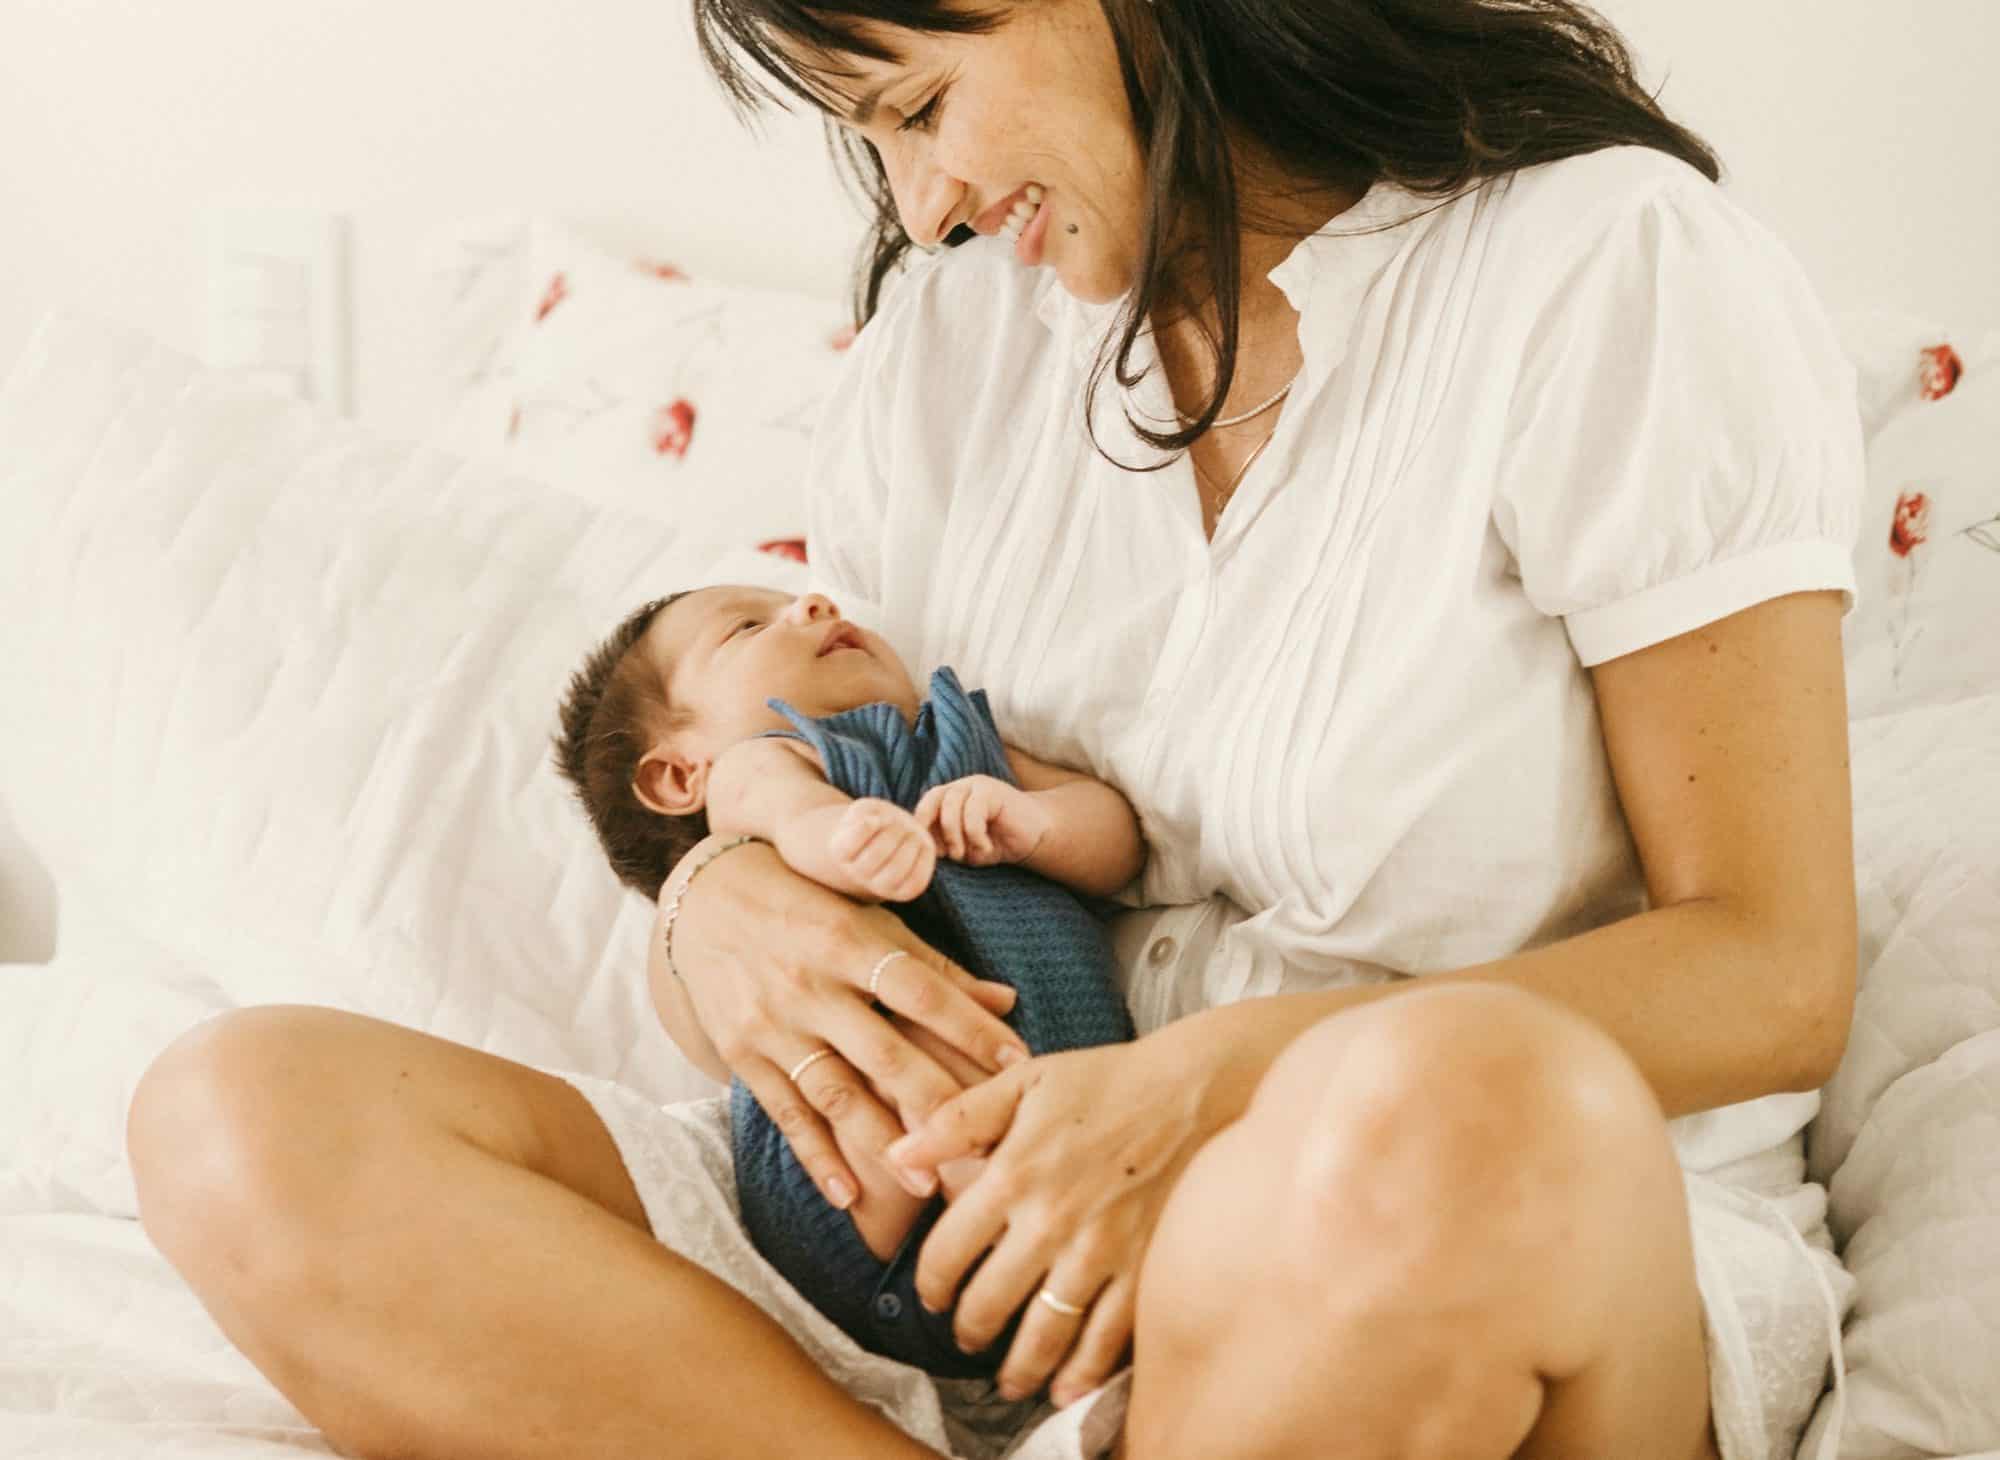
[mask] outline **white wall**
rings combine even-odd
[[[91,306],[198,354],[204,343],[204,213],[216,203],[273,201],[340,210],[352,216],[356,414],[385,429],[417,431],[423,418],[413,394],[423,316],[412,256],[427,228],[494,209],[532,208],[581,219],[655,219],[696,268],[725,269],[749,282],[790,280],[835,294],[843,287],[857,216],[834,183],[815,124],[776,113],[764,146],[743,131],[697,63],[685,0],[572,5],[556,0],[317,0],[299,4],[261,0],[0,0],[0,370],[14,358],[45,301]]]
[[[509,209],[559,213],[611,239],[651,238],[696,272],[836,293],[844,286],[859,230],[809,118],[774,115],[761,142],[741,130],[695,59],[684,0],[569,5],[555,0],[321,0],[308,4],[247,0],[0,0],[0,371],[10,364],[48,303],[94,309],[199,355],[204,343],[204,216],[217,203],[279,201],[344,211],[353,221],[356,413],[381,432],[418,434],[437,403],[425,369],[426,292],[414,259],[419,240],[450,221]],[[1786,237],[1834,309],[1879,306],[1987,326],[2000,324],[2000,131],[1986,101],[2000,54],[2000,2],[1979,0],[1603,0],[1603,9],[1633,37],[1649,82],[1665,81],[1664,102],[1722,151],[1735,194]],[[45,956],[54,935],[38,873],[23,865],[0,810],[0,959]]]
[[[843,288],[858,227],[809,120],[778,115],[762,145],[740,129],[696,61],[684,0],[609,3],[329,0],[307,5],[254,0],[3,0],[0,24],[0,368],[14,357],[45,301],[88,305],[198,353],[204,341],[204,210],[223,200],[287,200],[349,212],[354,220],[356,413],[382,430],[417,432],[431,407],[423,371],[424,310],[412,250],[428,228],[493,209],[536,208],[603,223],[649,221],[689,264],[752,282],[789,281],[830,294]],[[2000,324],[2000,273],[1990,263],[2000,227],[2000,130],[1985,99],[2000,58],[2000,5],[1993,0],[1603,0],[1603,9],[1635,39],[1647,79],[1666,82],[1664,101],[1721,149],[1737,194],[1791,242],[1833,308],[1879,306]]]

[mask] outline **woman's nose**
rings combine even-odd
[[[943,239],[964,196],[964,184],[930,160],[917,143],[904,149],[902,157],[888,165],[891,188],[902,224],[914,243],[921,247],[933,247]]]

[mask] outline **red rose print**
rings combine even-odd
[[[850,348],[856,338],[857,332],[854,326],[850,324],[842,327],[831,336],[828,342],[831,349],[836,352],[843,352]]]
[[[1925,542],[1929,524],[1929,503],[1924,493],[1899,493],[1889,536],[1889,547],[1899,556],[1907,558],[1914,547]]]
[[[807,562],[806,543],[802,538],[765,541],[759,545],[759,550],[782,558],[786,558],[803,564]]]
[[[506,437],[512,442],[518,436],[521,420],[521,408],[517,402],[512,408]]]
[[[672,263],[641,259],[636,261],[636,266],[642,271],[668,282],[688,281],[689,277],[687,273]]]
[[[696,416],[694,405],[684,399],[679,399],[660,408],[653,420],[653,445],[658,454],[684,458],[690,444]]]
[[[1920,351],[1919,378],[1921,394],[1925,400],[1936,401],[1949,394],[1958,382],[1963,372],[1962,362],[1950,344],[1940,344]]]
[[[557,273],[552,279],[537,309],[536,322],[541,323],[559,302],[566,297],[568,292],[565,274]]]

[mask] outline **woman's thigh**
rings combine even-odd
[[[1449,1456],[1469,1460],[1617,1454],[1624,1460],[1689,1460],[1711,1453],[1704,1343],[1682,1181],[1657,1103],[1624,1052],[1588,1022],[1522,990],[1459,984],[1411,991],[1333,1016],[1296,1040],[1266,1078],[1250,1110],[1193,1161],[1164,1213],[1141,1279],[1129,1451],[1133,1460],[1196,1456]]]

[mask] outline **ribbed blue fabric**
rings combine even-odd
[[[984,1354],[965,1355],[952,1340],[952,1313],[931,1314],[918,1301],[913,1284],[917,1253],[944,1204],[934,1200],[889,1263],[874,1257],[846,1215],[826,1202],[774,1124],[739,1080],[731,1090],[732,1136],[738,1189],[745,1226],[754,1244],[803,1296],[865,1348],[945,1377],[989,1376],[999,1368],[1019,1316]],[[1019,991],[1008,1021],[1035,1054],[1132,1039],[1133,1025],[1117,986],[1111,949],[1102,927],[1074,894],[1048,879],[1014,866],[974,868],[940,859],[930,888],[915,901],[894,907],[915,932],[976,976],[1006,982]],[[984,691],[966,692],[950,668],[939,668],[913,726],[886,701],[812,720],[778,699],[768,702],[794,723],[796,735],[819,751],[829,782],[855,798],[876,797],[909,809],[932,787],[977,774],[1014,782]]]

